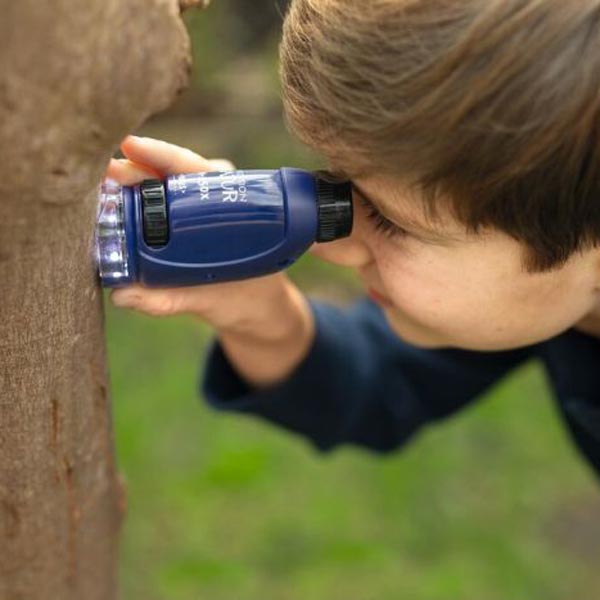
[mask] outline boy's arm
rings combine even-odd
[[[347,310],[308,299],[314,320],[314,336],[299,362],[284,381],[256,386],[242,378],[229,361],[219,340],[213,340],[205,361],[202,386],[207,401],[216,408],[258,415],[309,438],[319,449],[326,450],[342,443],[353,443],[381,451],[391,450],[404,442],[424,424],[449,415],[474,399],[486,388],[515,366],[532,355],[534,347],[502,352],[476,352],[460,350],[426,350],[406,344],[391,331],[380,308],[369,299],[360,300]]]

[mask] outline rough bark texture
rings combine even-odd
[[[189,79],[189,42],[179,14],[184,5],[175,0],[87,0],[83,4],[65,0],[20,0],[3,3],[0,19],[0,357],[0,600],[115,599],[116,595],[117,536],[126,504],[115,465],[105,362],[101,302],[92,247],[96,208],[96,188],[119,141],[152,114],[167,107]]]

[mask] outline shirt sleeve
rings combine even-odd
[[[501,352],[477,352],[452,349],[434,350],[415,347],[401,340],[390,328],[380,307],[368,298],[362,298],[349,307],[341,308],[308,298],[316,322],[316,334],[308,354],[285,381],[261,390],[252,389],[233,369],[216,338],[212,340],[207,352],[201,375],[201,388],[206,401],[216,409],[246,413],[260,417],[306,437],[320,450],[325,451],[341,444],[353,444],[384,452],[402,445],[425,424],[448,416],[470,402],[508,371],[532,355],[531,347]]]

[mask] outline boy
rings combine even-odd
[[[383,451],[397,448],[422,426],[457,411],[517,365],[535,356],[545,364],[562,414],[580,450],[600,474],[600,76],[600,0],[548,0],[455,0],[447,3],[418,0],[372,0],[366,8],[363,0],[293,0],[286,18],[280,52],[284,103],[289,124],[297,135],[326,157],[330,170],[354,181],[355,216],[352,237],[312,248],[320,258],[355,268],[370,293],[347,311],[305,298],[283,273],[246,281],[174,290],[146,290],[138,286],[114,292],[114,303],[158,315],[189,312],[214,325],[217,335],[206,360],[203,388],[208,401],[217,408],[256,414],[308,437],[322,450],[348,442]],[[108,175],[130,185],[149,175],[217,169],[217,165],[189,151],[159,141],[129,137],[121,147],[129,160],[111,162]]]

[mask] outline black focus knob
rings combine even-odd
[[[349,236],[352,230],[353,220],[352,193],[352,182],[333,182],[318,176],[316,177],[316,185],[318,208],[318,221],[317,242],[326,242]]]
[[[143,227],[144,239],[147,245],[151,247],[160,247],[167,244],[169,236],[166,196],[164,186],[162,181],[157,179],[146,179],[140,184],[141,204],[143,220]]]

